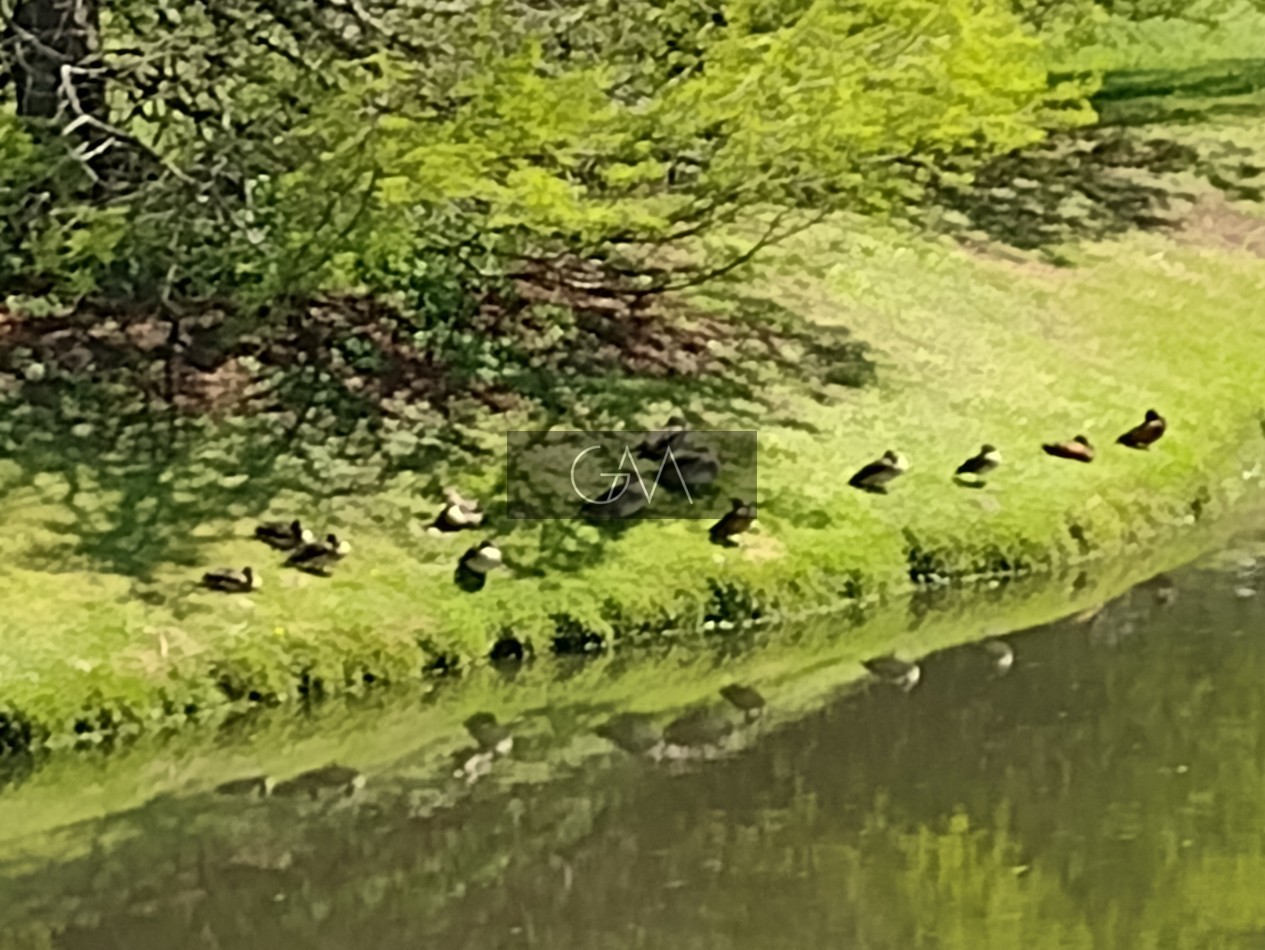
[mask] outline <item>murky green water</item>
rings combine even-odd
[[[161,948],[538,948],[588,950],[847,947],[865,950],[1094,948],[1196,950],[1265,948],[1265,559],[1251,572],[1239,555],[1173,574],[1175,599],[1154,584],[1137,588],[1096,615],[1013,636],[1017,663],[1004,675],[978,646],[948,650],[925,660],[923,681],[910,693],[879,685],[846,695],[813,712],[742,727],[729,752],[708,760],[660,764],[614,752],[559,761],[526,739],[515,749],[516,768],[440,794],[399,772],[376,777],[357,796],[318,802],[170,796],[102,822],[80,822],[63,831],[66,859],[0,863],[0,945],[6,947],[154,950]]]

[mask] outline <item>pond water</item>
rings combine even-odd
[[[0,884],[0,946],[84,950],[195,948],[480,948],[743,950],[820,947],[952,950],[1070,948],[1265,950],[1265,562],[1237,551],[1137,587],[1097,612],[1010,636],[1016,662],[1006,672],[978,645],[946,650],[924,659],[922,681],[909,692],[876,682],[802,714],[741,725],[729,751],[696,760],[660,762],[612,751],[549,765],[547,777],[481,780],[441,803],[397,776],[327,802],[164,797],[103,823],[82,822],[66,831],[76,858],[7,863]]]

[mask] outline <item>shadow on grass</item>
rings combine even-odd
[[[384,329],[381,311],[370,311],[359,325],[325,316],[294,331],[280,343],[263,328],[225,339],[206,337],[186,345],[92,351],[93,320],[63,321],[0,341],[0,439],[19,472],[15,488],[37,485],[57,512],[43,527],[57,539],[17,552],[17,564],[55,572],[74,562],[137,579],[139,597],[162,596],[144,588],[160,564],[200,565],[203,545],[216,540],[205,526],[262,515],[282,494],[315,505],[374,495],[404,471],[423,475],[421,489],[439,499],[439,487],[462,465],[487,464],[489,451],[464,434],[471,425],[486,425],[492,405],[466,399],[475,389],[451,363],[436,377],[447,355],[403,350],[410,337],[404,324]],[[643,429],[650,404],[683,406],[696,428],[804,427],[767,393],[770,380],[793,380],[815,394],[826,384],[860,387],[875,377],[865,346],[837,327],[817,326],[731,282],[713,294],[720,316],[690,311],[655,316],[664,329],[643,325],[631,335],[614,324],[600,330],[610,366],[589,360],[577,340],[600,329],[577,330],[574,318],[538,372],[527,358],[513,362],[521,337],[510,340],[500,381],[511,405],[528,408],[537,428]],[[580,521],[516,522],[506,519],[503,476],[483,529],[493,536],[536,530],[542,554],[519,568],[530,574],[576,570],[593,564],[635,525],[617,524],[595,529]],[[690,349],[677,369],[671,346]],[[203,401],[191,407],[190,387]],[[366,342],[365,325],[379,336]]]
[[[645,407],[652,404],[681,407],[688,425],[694,430],[781,428],[818,433],[817,429],[791,412],[791,401],[773,395],[772,383],[783,386],[790,382],[823,403],[840,396],[838,389],[856,389],[875,383],[877,370],[868,346],[839,325],[813,322],[776,302],[747,291],[735,280],[707,290],[707,306],[727,320],[728,334],[712,341],[717,364],[705,375],[651,378],[631,376],[584,377],[566,392],[567,402],[554,405],[539,427],[566,426],[573,407],[584,407],[586,430],[637,430],[646,427]],[[571,520],[500,522],[496,525],[538,533],[537,555],[521,568],[535,575],[579,571],[600,562],[608,547],[639,531],[650,530],[641,518],[594,524],[578,518]],[[722,474],[712,493],[715,497],[730,498],[722,462]],[[712,522],[699,520],[696,529],[703,535]],[[708,446],[706,434],[700,431],[694,444]],[[496,513],[503,520],[505,507],[498,503]],[[646,478],[653,476],[653,463],[647,463]]]
[[[8,436],[9,456],[21,473],[10,489],[34,485],[52,475],[58,482],[57,513],[44,528],[58,539],[22,553],[25,566],[50,572],[84,559],[95,568],[148,581],[159,564],[199,565],[201,546],[217,539],[196,529],[223,519],[257,516],[282,492],[300,493],[315,503],[381,488],[400,469],[433,464],[443,453],[441,446],[420,447],[403,460],[382,454],[383,434],[364,424],[363,406],[328,404],[330,389],[313,373],[298,369],[271,388],[272,411],[209,422],[145,392],[138,375],[114,374],[108,379],[50,378],[23,384],[12,404],[0,405],[0,424]],[[452,452],[461,442],[455,431],[447,441]]]
[[[1064,262],[1056,247],[1072,241],[1108,239],[1133,230],[1165,230],[1181,225],[1174,204],[1194,198],[1180,187],[1174,176],[1196,177],[1223,191],[1230,199],[1260,201],[1265,155],[1245,162],[1244,150],[1229,143],[1197,148],[1180,140],[1163,127],[1199,123],[1210,125],[1224,118],[1257,118],[1265,116],[1265,63],[1265,59],[1220,64],[1188,70],[1136,70],[1109,74],[1093,102],[1101,117],[1097,126],[1056,135],[1036,146],[999,157],[978,170],[970,184],[944,183],[933,190],[936,203],[954,213],[947,229],[955,233],[977,232],[1018,249],[1043,252],[1054,264]]]

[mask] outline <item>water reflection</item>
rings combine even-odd
[[[454,759],[463,795],[445,800],[400,780],[371,781],[355,798],[313,801],[217,796],[154,803],[121,820],[93,854],[48,871],[10,876],[23,916],[4,929],[9,946],[54,948],[407,948],[724,948],[849,947],[870,950],[1014,948],[1261,948],[1265,942],[1265,613],[1260,598],[1235,599],[1244,577],[1233,567],[1217,573],[1192,571],[1143,585],[1090,618],[925,658],[919,689],[869,688],[800,720],[779,719],[775,703],[753,723],[734,690],[667,723],[616,709],[597,732],[612,745],[604,765],[587,762],[549,783],[479,782],[509,731],[488,713],[468,724],[477,744]],[[672,746],[695,754],[681,764],[654,761]],[[764,696],[747,686],[742,701],[760,711]]]

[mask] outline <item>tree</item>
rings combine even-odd
[[[104,82],[99,60],[99,12],[97,0],[21,0],[11,9],[4,7],[6,58],[9,62],[18,114],[23,117],[83,124],[86,119],[102,120],[104,109]]]

